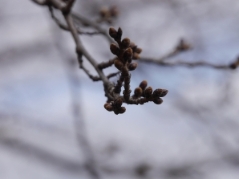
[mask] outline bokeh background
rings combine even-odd
[[[191,68],[185,67],[168,67],[139,63],[139,68],[132,73],[132,88],[136,87],[142,80],[147,79],[149,84],[154,88],[164,88],[170,90],[163,103],[159,106],[149,103],[142,106],[126,106],[127,110],[125,114],[117,116],[106,111],[103,106],[105,102],[102,82],[93,82],[78,68],[73,40],[70,34],[60,29],[51,18],[47,8],[37,5],[31,1],[21,1],[14,0],[1,2],[0,11],[0,149],[0,179],[74,179],[79,178],[83,179],[94,178],[85,166],[87,149],[91,150],[90,154],[102,179],[132,179],[136,178],[191,179],[203,178],[208,179],[238,179],[239,173],[239,97],[238,70],[221,70],[204,67]],[[229,64],[239,56],[239,2],[235,0],[125,0],[118,1],[108,0],[78,0],[75,4],[74,11],[92,20],[97,20],[99,9],[105,6],[117,5],[120,13],[110,26],[123,28],[123,37],[130,37],[138,46],[143,48],[142,56],[152,57],[156,58],[168,53],[182,37],[194,47],[191,51],[180,54],[170,60],[183,60],[192,62],[202,60],[217,64]],[[85,46],[89,51],[99,62],[108,60],[112,58],[107,40],[101,36],[81,36]],[[79,119],[80,123],[76,124],[73,108],[73,104],[78,104]],[[79,136],[83,136],[88,148],[85,148],[79,140]],[[87,66],[94,75],[94,69],[86,62]],[[103,28],[107,29],[110,24],[102,24]],[[77,82],[71,83],[72,76]]]

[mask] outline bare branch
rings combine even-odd
[[[116,59],[112,59],[112,60],[107,61],[109,62],[103,62],[99,64],[98,65],[99,69],[102,69],[107,68],[113,65],[115,60]]]
[[[140,59],[139,61],[143,63],[152,63],[162,66],[175,67],[182,66],[191,67],[189,68],[198,67],[207,67],[216,69],[229,70],[234,68],[230,67],[230,65],[218,64],[213,64],[209,62],[203,61],[189,62],[181,60],[173,62],[167,62],[159,61],[151,59]]]
[[[176,44],[175,48],[170,51],[170,52],[163,56],[157,59],[152,58],[148,57],[140,57],[141,61],[149,61],[147,60],[161,62],[168,60],[173,57],[174,57],[179,54],[183,52],[185,52],[192,49],[191,45],[184,41],[186,40],[182,39],[181,39],[177,45]]]
[[[54,14],[54,12],[52,6],[49,6],[49,9],[51,16],[58,26],[63,30],[70,31],[67,25],[63,24]],[[102,33],[98,32],[83,32],[78,29],[77,30],[78,34],[85,35],[91,35],[89,36],[94,35],[99,35]]]
[[[103,82],[104,86],[105,93],[108,97],[109,95],[108,93],[113,86],[109,81],[107,77],[104,74],[98,67],[98,65],[97,63],[86,50],[82,44],[78,36],[77,31],[73,22],[73,20],[70,14],[68,14],[64,15],[65,18],[70,30],[75,42],[76,46],[76,51],[78,58],[79,64],[83,63],[82,62],[82,56],[83,54],[95,69],[99,75],[99,76]]]
[[[93,21],[89,20],[89,19],[82,16],[78,14],[74,13],[72,13],[72,16],[75,21],[82,24],[93,27],[95,29],[100,33],[104,35],[109,42],[110,43],[114,42],[113,41],[108,34],[108,31],[102,28],[100,25]]]

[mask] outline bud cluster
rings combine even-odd
[[[148,86],[146,79],[139,84],[139,87],[135,88],[133,98],[136,101],[140,104],[144,104],[145,102],[152,101],[156,104],[160,104],[164,101],[160,98],[166,96],[168,92],[169,91],[165,89],[161,89],[159,88],[154,90],[154,92],[151,86],[147,87],[147,84]]]
[[[125,38],[122,40],[121,41],[122,35],[122,29],[120,28],[116,31],[115,29],[111,27],[109,30],[109,35],[118,43],[116,44],[112,43],[110,46],[110,51],[111,49],[112,54],[116,55],[117,57],[114,63],[116,68],[121,71],[122,67],[126,65],[127,69],[131,71],[135,70],[137,67],[137,63],[132,63],[133,58],[135,60],[140,58],[139,54],[142,52],[142,49],[137,47],[134,43],[131,42],[129,38]]]
[[[116,115],[124,113],[126,110],[126,108],[124,107],[122,107],[123,102],[121,98],[120,97],[116,99],[115,100],[105,104],[104,106],[106,110],[110,111],[114,111],[114,112]]]
[[[114,86],[112,97],[113,95],[113,99],[108,99],[107,103],[104,106],[106,110],[110,111],[114,111],[115,114],[121,114],[125,112],[127,108],[122,107],[122,103],[133,104],[143,104],[150,101],[154,102],[156,104],[160,104],[164,101],[160,98],[166,96],[168,91],[164,89],[157,89],[153,91],[152,87],[147,87],[147,81],[142,81],[139,86],[140,87],[135,88],[133,96],[131,94],[130,83],[131,76],[130,71],[137,69],[137,63],[131,62],[140,58],[139,54],[142,52],[142,49],[137,47],[129,38],[122,39],[123,32],[121,28],[115,29],[110,27],[109,31],[109,35],[114,39],[116,43],[112,43],[110,46],[111,53],[115,55],[114,62],[114,66],[119,70],[120,74],[119,78]],[[122,86],[124,88],[123,95],[120,95]]]
[[[118,8],[116,6],[113,6],[109,7],[102,7],[99,12],[100,17],[100,21],[105,21],[109,23],[109,24],[112,23],[112,19],[117,17],[119,13]]]

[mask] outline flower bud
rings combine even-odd
[[[136,48],[135,52],[139,54],[143,51],[142,50],[141,48]]]
[[[120,70],[120,72],[123,67],[123,63],[118,59],[117,58],[114,62],[115,67],[119,70]]]
[[[109,34],[112,38],[116,38],[117,36],[117,31],[112,27],[110,27],[109,30]]]
[[[133,52],[131,48],[127,48],[124,52],[123,57],[127,62],[129,58],[130,60],[132,58]]]
[[[120,40],[122,36],[123,32],[121,28],[119,26],[117,33],[117,38]]]
[[[162,90],[162,94],[161,92],[160,97],[163,97],[167,95],[168,91],[169,90],[163,89]]]
[[[153,96],[156,97],[163,97],[167,95],[168,91],[169,90],[163,89],[156,89],[155,91],[154,89]]]
[[[143,92],[142,88],[138,87],[136,89],[135,87],[134,94],[135,97],[140,97],[141,96]]]
[[[139,87],[143,90],[147,87],[147,82],[148,81],[144,80],[140,83]]]
[[[104,108],[108,111],[113,111],[113,107],[110,103],[106,103],[104,106]]]
[[[135,70],[137,67],[137,63],[131,63],[128,65],[128,69],[131,71]]]
[[[122,47],[124,48],[128,48],[130,44],[130,39],[128,38],[124,38],[121,43]]]
[[[118,56],[120,52],[120,51],[119,47],[115,44],[112,43],[110,46],[110,49],[113,54]]]
[[[152,101],[156,104],[160,104],[164,102],[163,101],[161,98],[157,98]]]
[[[119,113],[122,114],[126,111],[126,108],[124,107],[122,107],[119,109]]]
[[[152,95],[152,91],[153,91],[152,87],[147,87],[144,92],[144,96],[147,98],[148,98]]]
[[[163,90],[161,89],[156,89],[155,91],[154,89],[153,96],[154,97],[160,97],[161,93],[162,95]]]

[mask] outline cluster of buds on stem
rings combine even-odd
[[[119,13],[118,8],[116,6],[112,6],[110,7],[102,7],[99,12],[100,18],[98,21],[98,22],[102,22],[104,21],[110,24],[112,23],[113,19],[117,17]]]
[[[153,92],[153,88],[149,86],[148,88],[146,79],[139,84],[139,87],[135,88],[134,92],[133,99],[135,99],[140,103],[138,104],[143,104],[147,102],[152,101],[156,104],[160,104],[164,101],[160,98],[166,96],[168,92],[168,90],[164,89],[159,89],[161,88],[155,89]]]
[[[133,96],[131,94],[130,83],[131,76],[130,71],[137,69],[137,63],[131,61],[140,59],[139,55],[142,51],[142,49],[137,47],[129,38],[122,39],[122,35],[123,33],[121,27],[117,30],[113,28],[109,28],[109,35],[114,39],[116,43],[112,43],[110,46],[111,53],[115,55],[114,62],[114,66],[120,71],[120,75],[118,80],[114,87],[113,94],[112,93],[113,99],[108,99],[107,103],[104,106],[106,110],[110,111],[114,111],[115,114],[120,114],[125,112],[126,108],[121,106],[123,103],[130,104],[143,104],[150,101],[154,102],[156,104],[160,104],[164,101],[160,98],[166,96],[168,91],[164,89],[157,89],[153,91],[152,87],[147,87],[147,81],[142,81],[139,86],[140,87],[135,88]],[[123,95],[121,95],[121,90],[123,86]]]

